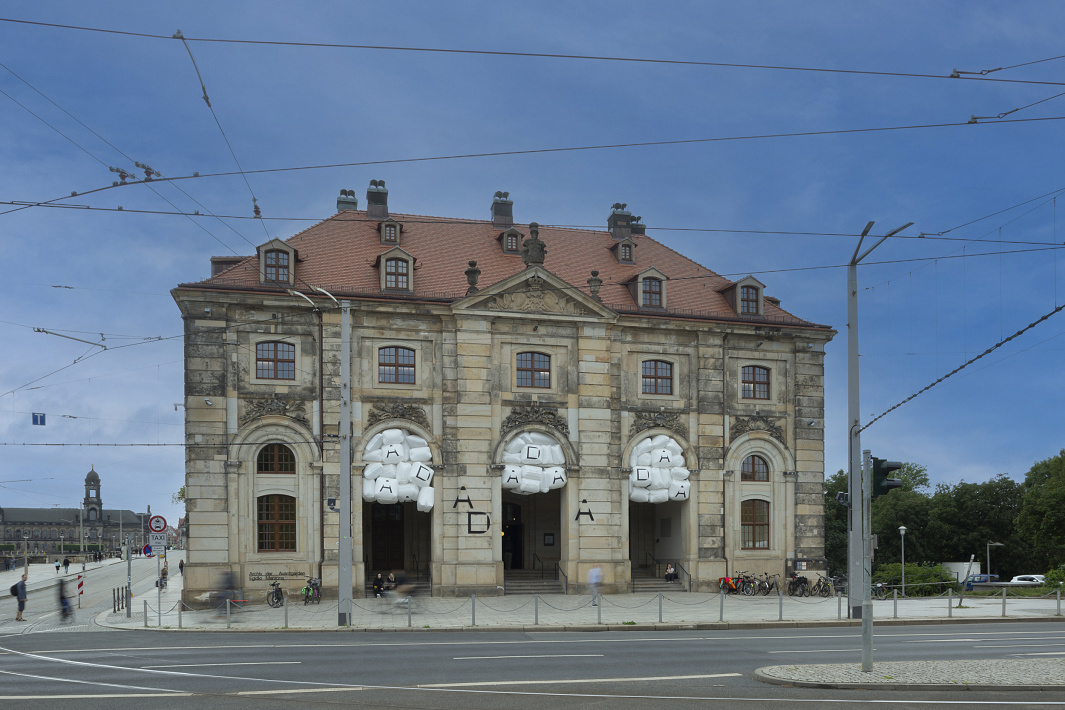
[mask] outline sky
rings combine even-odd
[[[363,208],[369,179],[385,179],[394,212],[486,220],[494,191],[509,190],[517,222],[605,228],[612,203],[623,202],[648,225],[648,235],[733,280],[753,273],[789,312],[839,331],[826,353],[826,473],[847,467],[846,266],[868,221],[872,237],[914,222],[863,260],[859,275],[862,422],[872,419],[1065,303],[1065,178],[1061,173],[1065,111],[1064,5],[1041,2],[538,2],[38,2],[6,2],[0,10],[0,239],[10,280],[0,294],[0,507],[78,506],[90,466],[101,475],[104,507],[163,513],[173,525],[182,512],[170,499],[184,481],[182,323],[169,289],[208,277],[210,256],[248,255],[271,237],[288,237],[333,213],[339,189],[354,189]],[[861,441],[876,456],[926,465],[932,483],[980,482],[1004,473],[1020,480],[1031,465],[1063,449],[1065,316],[1059,312],[868,426]],[[114,187],[113,167],[132,172],[131,184]],[[161,174],[149,185],[136,161]],[[46,414],[46,426],[33,426],[34,412]],[[264,219],[253,219],[253,195]]]

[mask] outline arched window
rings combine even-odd
[[[295,346],[290,343],[270,341],[256,344],[256,377],[262,379],[282,379],[291,380],[295,379]]]
[[[91,521],[96,521],[98,517],[98,511],[95,509],[89,509],[87,516],[87,519]]]
[[[290,496],[280,495],[267,495],[257,498],[258,551],[296,551],[296,499]]]
[[[398,258],[390,258],[385,260],[385,288],[393,289],[408,290],[409,286],[408,274],[409,265],[406,260]]]
[[[642,280],[642,306],[662,307],[662,280],[655,278],[649,277]]]
[[[40,538],[40,530],[38,529],[34,529],[33,532],[33,536],[36,540]]]
[[[516,365],[516,386],[523,387],[549,388],[551,385],[550,356],[545,354],[532,352],[522,352],[517,354]]]
[[[402,347],[385,347],[379,349],[379,382],[388,383],[415,384],[415,350]]]
[[[268,444],[260,450],[257,459],[257,473],[264,474],[295,474],[295,457],[292,451],[286,446],[282,444]]]
[[[754,499],[741,501],[741,549],[769,549],[769,538],[770,504],[764,501]]]
[[[673,393],[672,385],[673,381],[672,364],[666,361],[654,360],[642,362],[642,393],[647,394],[654,394],[669,395]]]
[[[740,310],[741,314],[752,314],[757,315],[759,311],[758,306],[758,289],[753,286],[743,286],[740,290]]]
[[[741,480],[746,481],[752,481],[765,482],[769,480],[769,468],[767,462],[760,456],[752,455],[745,458],[742,463],[741,470]]]
[[[770,372],[768,368],[753,366],[744,366],[741,372],[741,382],[742,386],[741,397],[747,399],[761,399],[766,400],[770,399]]]
[[[51,532],[51,539],[56,540],[54,539],[58,539],[58,532],[56,529],[52,529]]]
[[[265,280],[272,282],[289,283],[289,256],[288,252],[281,250],[270,250],[265,252]]]

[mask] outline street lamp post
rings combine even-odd
[[[908,529],[904,526],[900,526],[898,529],[900,533],[901,543],[902,576],[901,577],[902,595],[906,597],[905,586],[905,534]]]
[[[990,562],[990,547],[995,546],[1006,546],[1002,543],[994,542],[988,542],[987,545],[986,557],[987,561],[987,581],[990,582],[991,569]]]
[[[30,535],[28,530],[25,530],[23,534],[24,542],[24,573],[28,573],[28,543]]]

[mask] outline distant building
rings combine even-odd
[[[82,508],[0,508],[0,529],[3,533],[3,548],[7,554],[21,555],[28,544],[28,553],[48,555],[62,551],[76,552],[83,549],[78,537],[84,533],[85,551],[109,551],[120,546],[125,536],[129,534],[135,547],[143,546],[147,540],[147,522],[150,512],[138,513],[128,510],[105,509],[102,504],[100,475],[92,467],[84,482],[85,493]]]
[[[341,476],[350,477],[355,593],[373,573],[402,568],[441,595],[500,594],[533,578],[557,592],[582,592],[592,568],[600,568],[604,591],[627,592],[641,579],[661,580],[667,561],[677,565],[679,582],[696,590],[714,589],[724,574],[824,569],[824,349],[836,331],[786,312],[753,275],[731,281],[654,240],[623,203],[614,205],[602,231],[514,223],[510,195],[497,192],[487,221],[392,213],[384,183],[373,180],[362,212],[352,191],[341,191],[337,214],[285,240],[270,239],[254,255],[212,258],[210,277],[172,290],[185,325],[186,482],[188,522],[185,598],[201,596],[224,574],[234,574],[244,588],[264,588],[274,578],[297,590],[308,576],[322,577],[327,591],[338,584],[339,496]],[[342,354],[349,351],[350,382],[342,382]],[[344,405],[351,407],[351,429],[339,428]],[[350,447],[351,470],[339,470],[344,446]]]

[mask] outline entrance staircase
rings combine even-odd
[[[658,575],[654,566],[647,567],[633,567],[632,572],[632,589],[634,593],[648,592],[653,593],[664,592],[662,593],[687,591],[687,585],[680,579],[668,584],[664,578],[664,574]]]
[[[561,580],[555,580],[551,572],[543,573],[539,570],[512,570],[504,570],[505,588],[505,594],[535,594],[544,595],[564,593]]]
[[[431,596],[431,585],[427,579],[409,579],[414,586],[413,596],[420,596],[427,597]],[[373,599],[374,595],[372,586],[373,580],[376,574],[372,574],[367,577],[364,588],[364,597]]]

